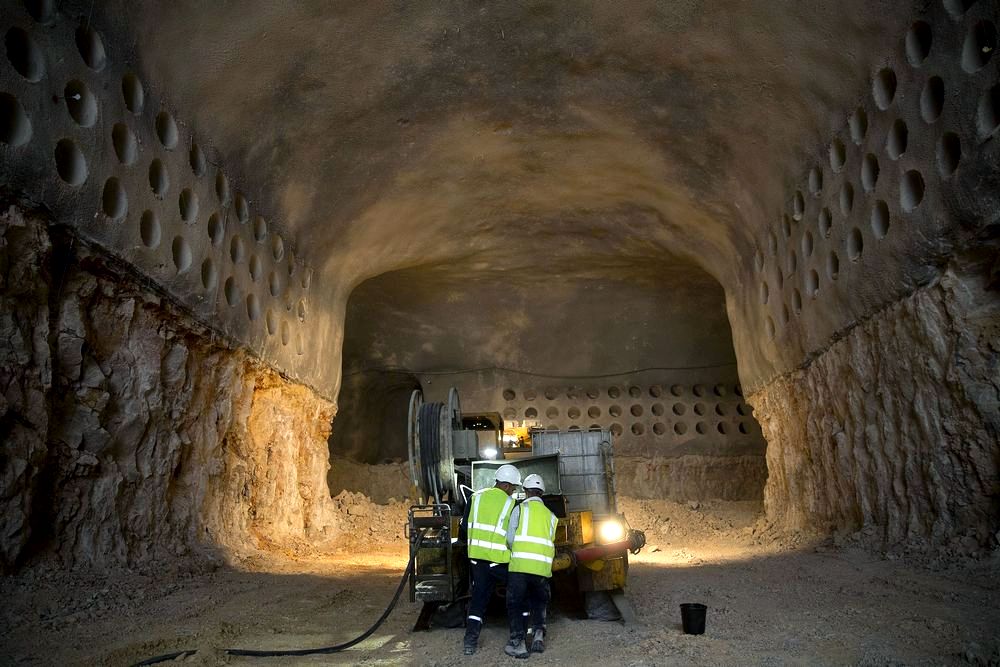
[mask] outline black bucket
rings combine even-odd
[[[685,603],[680,605],[682,618],[683,632],[686,634],[699,635],[704,634],[705,630],[706,616],[707,609],[706,605],[697,603]]]

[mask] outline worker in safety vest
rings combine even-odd
[[[472,587],[464,640],[464,655],[473,655],[476,651],[486,609],[497,583],[506,584],[507,570],[511,555],[506,539],[510,516],[515,504],[511,495],[521,481],[520,473],[514,465],[506,464],[496,469],[494,486],[477,492],[472,495],[465,524],[472,581]]]
[[[503,650],[508,655],[518,658],[528,658],[531,652],[544,652],[544,645],[546,609],[550,597],[549,580],[552,574],[552,564],[555,551],[554,542],[558,518],[543,504],[544,482],[538,474],[531,474],[525,478],[522,485],[527,498],[512,511],[507,540],[511,548],[507,589],[507,603],[510,628],[510,640]],[[529,619],[532,632],[530,652],[525,642]]]

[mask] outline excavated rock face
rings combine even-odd
[[[0,469],[0,495],[5,501],[0,520],[0,566],[6,569],[31,557],[52,557],[64,566],[148,563],[168,556],[205,555],[211,547],[223,549],[213,557],[235,557],[252,551],[262,540],[323,542],[335,528],[329,496],[315,490],[324,488],[328,464],[325,441],[333,406],[300,386],[291,385],[239,351],[212,342],[206,333],[116,265],[58,229],[51,238],[43,222],[12,207],[0,217],[0,323],[0,438],[4,443]]]

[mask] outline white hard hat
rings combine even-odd
[[[543,480],[541,476],[537,474],[530,474],[523,480],[522,487],[526,489],[532,488],[540,490],[543,494],[545,492],[545,488]]]
[[[506,464],[501,466],[496,470],[495,477],[495,482],[505,482],[516,485],[521,484],[521,478],[519,470],[514,465]]]

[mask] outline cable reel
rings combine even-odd
[[[411,394],[408,418],[408,451],[411,482],[429,502],[440,503],[445,499],[461,507],[464,503],[462,495],[459,491],[454,461],[454,431],[462,429],[461,409],[457,390],[451,387],[447,403],[424,403],[422,390],[417,389]]]

